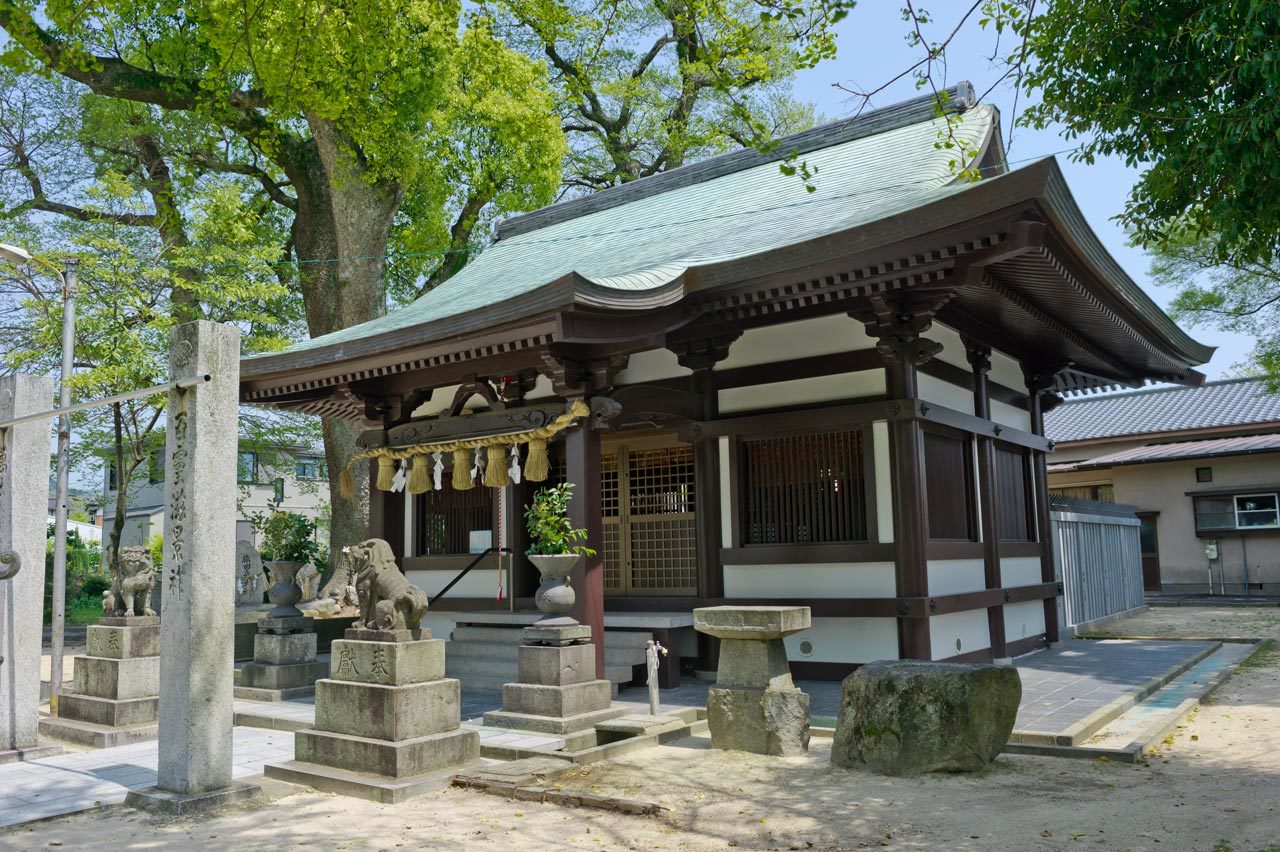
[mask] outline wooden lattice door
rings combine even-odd
[[[601,481],[604,549],[605,593],[611,595],[692,595],[697,593],[697,554],[694,463],[692,448],[688,445],[653,446],[648,442],[636,445],[620,444],[603,450]]]

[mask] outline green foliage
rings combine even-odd
[[[525,520],[532,544],[526,552],[531,555],[546,555],[575,554],[589,556],[595,555],[596,551],[583,545],[573,544],[586,538],[586,530],[573,527],[568,515],[569,506],[572,496],[573,483],[564,483],[559,485],[539,489],[535,494],[532,502],[525,508]]]
[[[97,544],[85,541],[76,529],[69,529],[67,535],[66,566],[66,588],[65,611],[67,623],[95,623],[101,612],[102,593],[110,586],[111,578],[101,564],[101,553]],[[52,586],[54,555],[54,524],[49,524],[47,530],[45,565],[45,586],[43,600],[43,615],[45,623],[51,622],[52,604]],[[91,620],[73,620],[73,612],[78,612]]]
[[[162,567],[163,563],[164,543],[163,533],[158,532],[151,535],[148,540],[146,546],[151,556],[154,567],[158,570]]]
[[[1280,245],[1280,70],[1280,3],[1249,0],[1175,0],[1163,3],[1137,3],[1114,0],[1057,0],[1019,29],[1033,58],[1024,82],[1041,98],[1024,116],[1035,127],[1061,122],[1069,139],[1080,140],[1077,156],[1089,163],[1098,155],[1117,155],[1143,172],[1119,218],[1143,245],[1157,245],[1189,239],[1203,245],[1217,262],[1270,263]]]
[[[252,520],[253,526],[261,536],[260,552],[264,561],[290,561],[308,563],[315,561],[319,555],[319,549],[315,539],[316,523],[306,516],[284,511],[276,511],[267,516],[257,515]]]
[[[854,5],[844,0],[765,0],[688,0],[678,3],[653,3],[634,0],[482,0],[480,8],[495,19],[495,27],[512,46],[548,65],[563,126],[571,141],[564,181],[569,192],[598,189],[669,169],[699,158],[746,145],[766,146],[774,136],[804,129],[816,120],[811,106],[796,102],[789,94],[794,72],[835,54],[832,26]]]
[[[1255,342],[1246,369],[1267,375],[1271,392],[1280,392],[1280,257],[1265,261],[1235,260],[1219,261],[1218,247],[1221,236],[1213,233],[1197,237],[1189,230],[1177,230],[1162,243],[1152,248],[1150,274],[1154,284],[1176,290],[1170,305],[1171,316],[1192,326],[1207,326],[1250,336]]]
[[[102,594],[111,587],[111,578],[105,574],[96,574],[85,577],[81,583],[79,596],[89,600],[98,600],[100,604]]]

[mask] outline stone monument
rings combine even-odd
[[[445,641],[433,639],[419,624],[427,609],[427,596],[399,572],[389,545],[384,540],[372,539],[347,549],[355,569],[362,616],[332,645],[331,676],[316,682],[315,726],[295,733],[295,760],[264,767],[268,777],[380,802],[394,803],[446,786],[455,769],[479,760],[479,733],[461,729],[460,681],[445,677]]]
[[[0,764],[16,760],[32,759],[58,753],[61,748],[37,742],[42,634],[41,602],[43,598],[50,445],[50,420],[42,419],[0,429]],[[45,377],[20,374],[0,377],[0,422],[49,409],[54,393],[53,380]]]
[[[236,572],[235,583],[237,607],[259,607],[263,605],[264,585],[264,574],[261,556],[256,547],[250,542],[241,540],[236,544]]]
[[[220,805],[260,793],[258,786],[233,780],[233,659],[236,502],[235,464],[238,434],[240,334],[236,327],[199,321],[178,326],[172,332],[169,366],[171,380],[207,380],[169,393],[166,420],[165,515],[161,643],[157,786],[129,792],[125,804],[171,815]]]
[[[308,563],[301,568],[296,578],[297,583],[301,591],[300,603],[306,603],[314,601],[318,594],[320,577],[320,573],[314,564]]]
[[[793,684],[783,637],[811,627],[810,607],[784,606],[721,606],[694,609],[695,629],[721,640],[716,686],[709,689],[707,701],[708,723],[714,748],[745,751],[760,754],[789,756],[807,752],[810,735],[809,696]]]
[[[87,654],[74,658],[74,688],[60,696],[57,716],[40,720],[40,732],[48,736],[96,747],[109,747],[156,738],[160,679],[160,620],[149,605],[156,575],[150,551],[143,547],[121,547],[116,564],[111,567],[112,583],[103,596],[104,618],[87,628]]]
[[[574,604],[574,594],[566,579],[578,558],[577,554],[530,555],[530,560],[542,570],[542,583],[534,597],[538,608],[548,616],[523,630],[523,643],[518,649],[518,682],[503,685],[503,710],[486,712],[483,720],[486,726],[564,735],[591,729],[597,724],[623,715],[626,709],[612,707],[612,685],[610,681],[596,678],[596,657],[590,627],[564,615]]]
[[[325,676],[327,663],[317,661],[318,642],[313,619],[305,615],[273,617],[269,614],[258,621],[258,631],[254,638],[254,660],[241,666],[238,673],[238,683],[234,690],[235,698],[264,701],[278,701],[313,694],[316,681]]]

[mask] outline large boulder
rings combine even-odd
[[[844,680],[831,760],[836,765],[898,776],[943,771],[977,771],[989,765],[1008,742],[1021,698],[1021,682],[1017,670],[1011,667],[903,660],[874,662],[863,666]]]

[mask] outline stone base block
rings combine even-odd
[[[310,617],[298,616],[273,617],[269,614],[258,621],[258,630],[260,634],[283,635],[307,633],[314,633],[314,620]]]
[[[525,644],[538,645],[561,646],[588,643],[591,639],[591,629],[589,625],[583,625],[575,623],[560,625],[544,621],[523,629],[523,640]]]
[[[158,623],[150,625],[128,626],[123,627],[98,624],[88,626],[86,633],[87,655],[91,657],[99,657],[121,659],[150,656],[157,656],[160,652],[160,629]]]
[[[128,699],[111,699],[73,693],[64,693],[58,698],[58,718],[74,720],[115,727],[157,723],[159,697]]]
[[[160,660],[158,656],[118,659],[103,657],[82,656],[74,658],[74,691],[80,694],[113,699],[132,699],[158,696]]]
[[[522,683],[506,684],[503,688],[503,710],[511,712],[532,715],[559,717],[575,716],[610,708],[612,683],[605,680],[593,680],[588,682],[561,686]]]
[[[591,644],[558,647],[545,645],[521,645],[518,650],[518,679],[521,684],[539,684],[561,686],[586,682],[595,680],[595,647]]]
[[[160,616],[105,616],[99,619],[98,624],[103,626],[126,627],[158,627],[160,623]]]
[[[315,730],[389,741],[400,741],[424,737],[457,729],[460,722],[460,681],[456,679],[442,679],[423,683],[394,686],[350,682],[323,678],[316,685]]]
[[[596,729],[603,733],[614,734],[620,737],[644,736],[663,733],[686,726],[687,722],[679,716],[636,714],[623,716],[597,724]]]
[[[254,661],[261,664],[278,665],[315,662],[317,653],[317,637],[314,632],[298,633],[271,633],[259,632],[254,639]]]
[[[158,739],[158,723],[116,727],[60,717],[42,717],[38,724],[39,733],[44,736],[83,746],[97,748],[108,748]]]
[[[231,785],[223,789],[194,794],[180,794],[153,787],[129,791],[125,800],[125,805],[150,813],[167,816],[181,816],[209,811],[249,801],[262,793],[259,785],[234,780]]]
[[[585,713],[574,716],[556,717],[526,714],[504,710],[486,712],[484,716],[484,726],[551,734],[562,736],[593,728],[597,723],[627,714],[626,708],[618,707]]]
[[[438,680],[445,676],[445,640],[432,639],[396,643],[348,639],[334,640],[331,647],[331,677],[345,681],[391,685],[400,685]],[[348,636],[354,631],[347,629]]]
[[[431,634],[429,629],[372,629],[360,627],[350,627],[345,630],[344,638],[352,640],[396,643],[400,643],[430,639]]]
[[[388,804],[396,804],[428,793],[437,792],[448,787],[455,775],[455,767],[405,778],[384,778],[323,765],[294,760],[279,764],[266,764],[263,773],[268,778],[311,787],[320,791]]]
[[[278,665],[260,663],[255,661],[241,666],[239,684],[244,687],[281,690],[310,686],[327,674],[327,663],[312,661],[312,662]]]
[[[759,754],[781,756],[799,755],[807,751],[810,737],[810,697],[799,688],[768,690],[727,688],[718,686],[708,690],[707,717],[713,748],[742,751]]]
[[[45,743],[41,743],[25,748],[0,750],[0,766],[15,762],[36,760],[48,757],[56,756],[64,752],[64,748],[58,745]]]
[[[391,778],[404,779],[467,764],[479,758],[479,735],[476,731],[460,729],[401,741],[389,741],[311,729],[305,729],[295,733],[295,757],[296,761]]]
[[[770,638],[761,640],[749,639],[722,639],[718,665],[717,685],[723,687],[762,690],[782,690],[794,687],[783,638]]]
[[[275,689],[244,687],[236,685],[233,689],[233,697],[237,699],[262,702],[278,702],[301,698],[312,697],[315,693],[315,685],[283,689]]]

